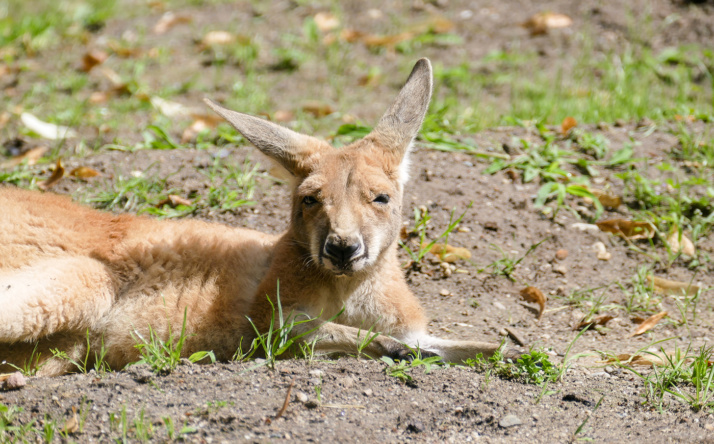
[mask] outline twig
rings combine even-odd
[[[293,381],[292,379],[288,388],[284,402],[282,406],[273,419],[276,420],[282,416],[285,412],[286,411],[289,404],[290,399],[290,395],[294,384],[294,378]]]

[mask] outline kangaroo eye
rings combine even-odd
[[[316,204],[319,202],[318,201],[315,197],[311,196],[306,196],[302,199],[302,203],[307,206],[311,206]]]
[[[376,197],[373,201],[374,203],[385,204],[389,203],[390,197],[386,194],[380,194],[376,196]]]

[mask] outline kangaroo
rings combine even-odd
[[[315,341],[315,352],[357,353],[368,329],[382,333],[360,351],[367,355],[406,358],[414,347],[450,362],[461,362],[480,353],[490,356],[500,347],[497,343],[446,340],[427,335],[424,311],[408,287],[397,258],[397,239],[401,224],[403,186],[408,178],[408,153],[427,110],[433,85],[430,61],[418,60],[404,87],[370,134],[346,147],[335,149],[325,142],[259,118],[228,110],[206,99],[206,104],[235,127],[246,139],[290,174],[292,190],[292,212],[286,233],[277,236],[193,220],[163,221],[131,215],[115,215],[74,204],[66,197],[3,187],[0,195],[0,360],[20,366],[32,360],[40,375],[58,375],[77,370],[68,360],[54,358],[50,349],[63,351],[76,360],[103,346],[107,365],[116,370],[138,360],[137,337],[148,337],[150,330],[165,341],[185,323],[184,355],[211,350],[219,360],[230,360],[239,348],[249,346],[258,332],[268,332],[279,301],[283,311],[311,320],[296,325],[291,332],[297,343]]]

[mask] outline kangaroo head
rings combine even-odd
[[[402,90],[372,132],[362,139],[340,149],[335,149],[325,142],[258,118],[225,109],[206,99],[207,104],[233,126],[257,148],[284,167],[294,177],[293,204],[290,231],[295,243],[305,250],[316,265],[337,275],[350,275],[373,266],[397,239],[401,223],[401,209],[404,184],[408,178],[407,157],[410,146],[421,125],[429,104],[432,86],[431,66],[426,58],[417,62]]]

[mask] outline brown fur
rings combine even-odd
[[[431,68],[427,59],[419,60],[401,93],[369,136],[337,151],[324,142],[259,119],[209,104],[257,147],[291,173],[294,186],[291,221],[287,233],[277,236],[196,221],[161,221],[128,215],[117,216],[78,206],[64,197],[6,188],[0,190],[0,361],[21,365],[28,361],[35,346],[41,354],[41,373],[53,375],[74,370],[66,360],[51,359],[50,348],[60,349],[76,359],[85,356],[87,333],[92,350],[107,349],[106,362],[115,369],[137,360],[136,338],[149,336],[149,328],[166,341],[172,328],[176,335],[186,314],[187,338],[183,354],[212,349],[218,359],[229,360],[240,346],[245,350],[256,336],[248,318],[262,331],[267,331],[273,312],[268,298],[276,304],[278,292],[284,313],[301,313],[316,320],[296,327],[292,334],[307,333],[301,341],[318,340],[315,351],[356,353],[361,335],[371,327],[382,333],[363,351],[370,355],[405,356],[411,345],[442,356],[448,361],[461,361],[480,353],[491,354],[498,344],[442,340],[426,335],[424,312],[406,284],[396,256],[396,239],[401,222],[401,206],[407,153],[424,117],[431,93]],[[334,322],[325,322],[341,312]]]

